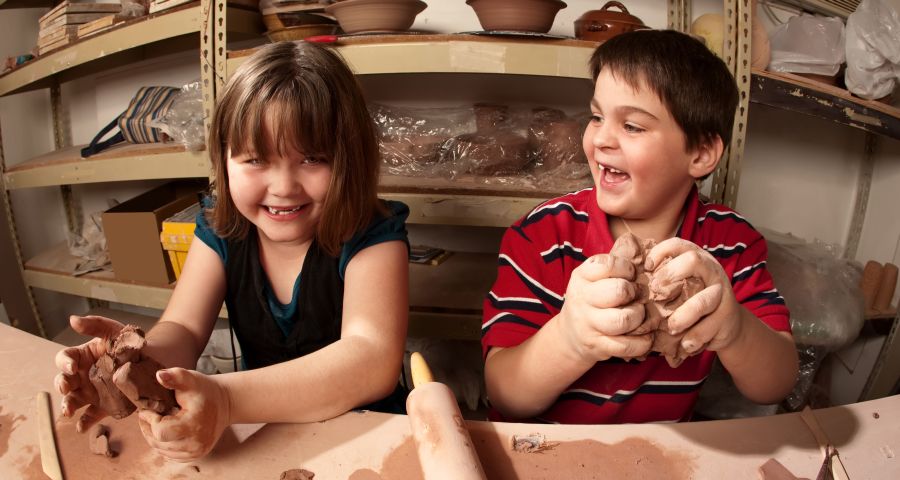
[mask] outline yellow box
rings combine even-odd
[[[162,231],[160,235],[160,240],[170,259],[175,275],[176,281],[180,276],[190,245],[194,238],[195,221],[196,217],[200,210],[200,203],[195,203],[187,208],[171,216],[162,223]]]

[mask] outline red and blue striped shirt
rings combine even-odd
[[[608,253],[614,243],[605,213],[598,208],[594,188],[589,188],[544,202],[508,229],[501,243],[497,278],[484,303],[482,342],[484,355],[492,347],[511,347],[520,345],[560,311],[571,272],[591,255]],[[716,353],[706,351],[686,359],[677,369],[669,367],[664,357],[654,354],[644,361],[612,359],[598,363],[561,394],[554,404],[533,420],[543,422],[581,424],[671,422],[689,420],[700,389],[711,369]],[[775,331],[790,331],[789,312],[766,267],[767,247],[764,238],[743,218],[729,207],[701,202],[695,187],[686,200],[685,215],[677,236],[693,242],[716,257],[731,280],[736,299]],[[499,412],[492,411],[491,419],[503,420]]]

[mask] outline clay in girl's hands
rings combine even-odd
[[[127,325],[114,337],[106,338],[107,346],[107,353],[99,358],[91,368],[89,376],[92,383],[97,390],[99,399],[99,407],[118,420],[132,414],[136,407],[151,409],[162,414],[168,414],[177,408],[174,393],[160,385],[155,378],[156,371],[163,368],[157,361],[141,353],[146,343],[143,331],[137,326]]]

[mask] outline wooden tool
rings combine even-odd
[[[829,472],[835,480],[849,480],[849,476],[846,471],[835,447],[831,444],[824,431],[818,423],[812,410],[807,406],[800,414],[800,416],[812,433],[824,456],[824,460],[822,470],[818,476],[822,478],[825,471]]]
[[[62,473],[54,437],[53,424],[53,420],[50,403],[50,396],[46,391],[40,391],[36,397],[36,407],[38,416],[39,442],[41,457],[41,462],[44,473],[52,480],[63,480],[63,475]]]
[[[410,361],[410,367],[414,388],[407,398],[407,410],[417,449],[418,456],[425,480],[485,480],[486,476],[482,468],[453,393],[445,384],[434,382],[431,372],[424,359],[418,352],[413,352]]]

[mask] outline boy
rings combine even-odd
[[[688,421],[700,388],[717,355],[742,393],[757,403],[775,403],[792,390],[798,371],[797,356],[789,326],[789,313],[765,267],[767,249],[764,238],[728,207],[701,203],[695,183],[713,172],[730,137],[739,93],[726,65],[697,40],[679,32],[646,30],[616,36],[598,48],[590,60],[595,89],[590,105],[592,115],[582,140],[595,186],[543,203],[507,230],[500,248],[498,276],[485,301],[482,333],[487,391],[493,407],[492,418],[587,424]],[[663,357],[650,351],[653,334],[629,335],[644,319],[644,306],[635,303],[634,267],[629,261],[607,255],[615,239],[626,233],[657,242],[643,265],[663,285],[693,276],[702,279],[706,287],[680,306],[669,319],[670,334],[682,334],[681,347],[692,355],[676,368],[671,368]]]

